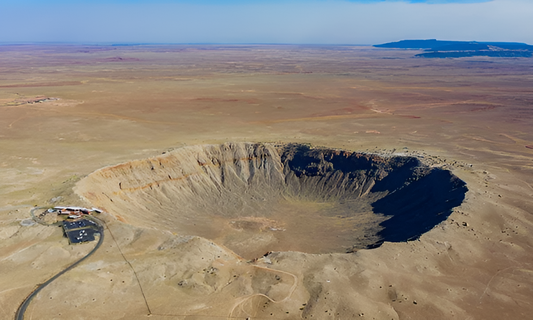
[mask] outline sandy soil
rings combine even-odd
[[[451,319],[528,319],[533,309],[533,216],[533,124],[532,59],[467,58],[434,60],[412,58],[414,52],[351,47],[250,46],[161,47],[35,46],[0,46],[0,276],[0,318],[9,319],[32,289],[91,249],[91,244],[70,246],[59,228],[37,225],[23,226],[33,205],[57,204],[87,205],[71,190],[77,181],[101,167],[158,155],[181,146],[225,142],[300,142],[359,151],[421,153],[436,166],[445,166],[469,185],[465,202],[445,221],[416,241],[384,244],[381,248],[348,254],[308,254],[300,252],[275,252],[255,262],[244,260],[217,243],[198,237],[187,237],[158,229],[135,227],[104,213],[108,228],[104,244],[94,256],[46,288],[28,308],[27,319],[148,319],[227,319]]]

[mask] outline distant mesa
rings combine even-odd
[[[533,54],[533,46],[524,43],[510,42],[488,42],[466,41],[447,41],[432,39],[427,40],[403,40],[396,42],[374,45],[374,47],[382,48],[423,50],[427,52],[415,55],[415,57],[430,58],[453,58],[478,56],[499,57],[531,57]]]
[[[374,45],[374,47],[391,48],[416,49],[426,49],[430,51],[446,51],[469,50],[479,50],[486,49],[490,46],[498,47],[506,49],[519,50],[517,49],[528,50],[533,50],[533,46],[524,43],[508,42],[487,42],[465,41],[448,41],[432,39],[427,40],[403,40],[396,42],[387,43],[378,45]]]

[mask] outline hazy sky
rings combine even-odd
[[[193,43],[292,43],[327,44],[374,44],[406,39],[426,39],[431,38],[451,40],[508,41],[533,43],[533,0],[307,0],[100,0],[0,0],[0,42],[90,42]]]

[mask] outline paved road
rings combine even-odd
[[[97,223],[98,227],[98,231],[100,235],[98,242],[94,248],[86,255],[66,268],[61,271],[45,282],[37,287],[23,302],[19,307],[16,313],[15,320],[24,320],[24,314],[31,301],[42,289],[62,275],[75,267],[90,256],[97,251],[103,242],[104,238],[104,229],[102,223],[97,219],[91,216],[91,219]]]

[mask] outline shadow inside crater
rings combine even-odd
[[[400,188],[396,188],[386,196],[372,203],[374,213],[386,215],[388,219],[380,223],[383,228],[378,234],[384,241],[397,242],[417,239],[423,234],[448,218],[454,208],[462,204],[467,190],[466,183],[456,177],[449,171],[435,168],[427,175]],[[390,180],[398,177],[405,182],[404,176],[400,174]],[[399,184],[395,180],[392,184]]]

